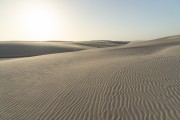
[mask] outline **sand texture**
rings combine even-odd
[[[32,53],[30,48],[27,51],[21,50],[17,53],[16,52],[7,54],[7,47],[1,48],[5,43],[0,43],[0,49],[6,49],[6,52],[0,51],[0,57],[5,58],[23,56],[24,58],[5,60],[0,61],[0,120],[180,120],[180,36],[173,36],[149,41],[135,42],[131,42],[127,44],[123,44],[116,42],[107,43],[107,41],[84,42],[54,43],[46,44],[47,49],[43,51],[43,55],[39,54],[39,50],[40,43],[30,43],[34,46],[39,46]],[[24,45],[28,43],[22,43],[19,49],[25,49]],[[62,53],[62,48],[65,52],[67,49],[72,51]],[[33,56],[34,55],[42,55],[40,56]],[[25,57],[26,56],[32,56],[34,57]]]

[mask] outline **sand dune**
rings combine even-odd
[[[117,46],[105,48],[96,48],[73,52],[65,53],[61,53],[32,57],[0,61],[0,119],[3,120],[180,120],[180,48],[180,36],[169,37],[150,41],[144,41],[136,43],[132,43],[121,46]]]
[[[63,43],[58,44],[51,42],[1,42],[0,45],[0,58],[5,58],[22,57],[27,57],[39,55],[50,54],[56,53],[69,52],[83,50],[84,48],[79,47],[81,46],[71,46],[67,44],[63,44]]]
[[[71,52],[77,51],[84,50],[92,48],[107,47],[118,46],[123,45],[129,43],[127,42],[107,41],[93,41],[75,42],[22,42],[18,41],[20,42],[0,42],[0,58],[9,58],[24,57],[28,57],[41,55],[58,53]]]
[[[94,41],[96,40],[92,41],[86,41],[82,42],[84,41],[79,42],[75,42],[75,44],[80,45],[93,47],[102,48],[107,47],[111,47],[123,45],[130,43],[129,42],[115,41],[101,40]]]

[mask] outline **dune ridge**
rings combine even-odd
[[[29,57],[42,55],[51,54],[61,53],[68,52],[73,52],[78,51],[95,48],[100,48],[117,46],[124,45],[128,43],[129,42],[107,41],[100,40],[98,41],[85,41],[77,42],[67,41],[69,42],[63,41],[52,41],[54,42],[47,41],[41,42],[33,41],[35,42],[29,41],[24,42],[22,41],[18,41],[4,42],[0,42],[0,58],[10,58],[25,57]]]
[[[169,37],[152,41],[144,41],[134,44],[132,43],[121,46],[117,46],[105,48],[96,48],[73,52],[60,54],[59,53],[55,54],[10,60],[0,61],[0,119],[5,120],[179,120],[180,118],[180,80],[180,37],[175,36],[168,39]]]

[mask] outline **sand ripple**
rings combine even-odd
[[[143,47],[145,43],[140,47],[124,47],[106,48],[95,50],[88,50],[79,52],[59,54],[41,56],[0,62],[0,119],[3,120],[180,120],[180,55],[177,51],[179,46],[176,39],[176,44],[165,45],[158,43],[160,47],[156,46],[155,49],[151,47],[153,44],[147,44]],[[145,48],[149,45],[148,49]]]

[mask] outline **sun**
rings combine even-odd
[[[43,6],[30,6],[29,8],[28,6],[24,12],[23,19],[22,23],[21,23],[24,28],[24,29],[26,32],[25,37],[29,39],[34,40],[42,41],[49,40],[54,38],[54,36],[57,36],[58,32],[58,22],[60,22],[56,16],[54,10],[53,12],[50,8]]]

